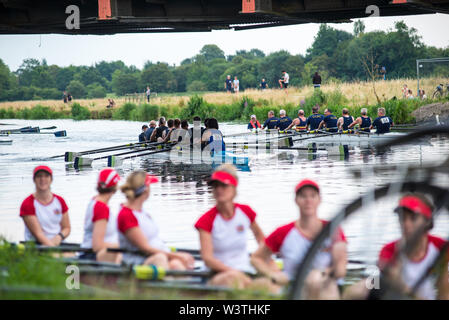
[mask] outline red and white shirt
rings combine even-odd
[[[56,236],[61,230],[61,225],[60,225],[63,215],[68,212],[68,208],[64,199],[56,194],[53,194],[53,198],[51,202],[45,205],[35,198],[33,194],[30,194],[22,203],[20,210],[20,216],[32,215],[36,216],[43,231],[46,237],[50,239]],[[36,240],[25,224],[25,241],[34,241]]]
[[[309,249],[313,241],[301,233],[299,229],[295,227],[295,222],[293,222],[278,228],[266,238],[265,243],[270,250],[274,253],[280,253],[284,262],[284,271],[291,280],[295,277],[297,266],[301,263]],[[318,269],[323,269],[331,266],[332,262],[331,248],[334,243],[341,242],[346,242],[345,236],[341,228],[338,228],[335,236],[331,239],[330,238],[325,241],[323,249],[317,254],[311,268]],[[321,220],[325,225],[328,221]]]
[[[103,219],[107,220],[107,224],[106,231],[104,238],[104,242],[109,243],[118,243],[117,223],[113,216],[110,215],[110,211],[108,205],[100,201],[93,199],[89,203],[86,212],[84,224],[84,235],[83,242],[81,246],[83,248],[92,248],[92,240],[94,225],[95,222]]]
[[[195,229],[201,229],[211,233],[213,245],[213,254],[215,258],[219,260],[224,264],[235,269],[246,272],[252,272],[253,270],[250,263],[249,254],[247,247],[248,234],[250,229],[251,224],[255,221],[256,214],[249,206],[235,203],[235,212],[231,219],[225,219],[218,211],[216,207],[212,208],[199,218],[195,225]]]
[[[443,239],[428,234],[428,243],[426,255],[420,261],[412,261],[407,258],[404,258],[402,266],[402,279],[409,288],[413,287],[419,279],[428,269],[436,259],[445,243]],[[436,299],[437,294],[436,289],[436,275],[429,275],[417,291],[417,295],[421,298],[433,300]],[[381,269],[388,263],[395,259],[395,255],[399,245],[399,240],[392,242],[385,245],[380,252],[378,264]]]
[[[117,223],[119,231],[119,240],[120,248],[131,250],[139,250],[125,237],[125,232],[130,229],[135,227],[139,227],[142,231],[149,245],[154,248],[167,252],[171,251],[169,249],[159,236],[159,229],[155,222],[147,212],[141,211],[133,210],[124,206],[122,206],[117,219]]]

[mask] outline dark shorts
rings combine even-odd
[[[84,253],[79,256],[79,259],[86,260],[94,260],[95,262],[96,258],[96,253],[92,252],[87,252],[89,253]]]
[[[288,88],[289,83],[283,83],[284,88]]]

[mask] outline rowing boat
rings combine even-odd
[[[13,140],[7,139],[0,139],[0,145],[11,145],[13,142]]]

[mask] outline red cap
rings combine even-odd
[[[406,209],[418,214],[420,214],[429,219],[433,218],[432,217],[432,209],[423,201],[419,198],[415,196],[406,196],[401,199],[398,206],[395,210],[397,212],[401,209]]]
[[[210,184],[214,181],[218,181],[224,184],[228,185],[232,185],[236,187],[237,187],[238,183],[237,179],[233,176],[227,172],[223,171],[217,171],[213,173],[208,183],[209,184]]]
[[[156,183],[159,181],[157,177],[150,174],[147,174],[145,181],[145,185],[148,186],[151,184]]]
[[[120,177],[116,171],[117,170],[115,170],[111,168],[107,168],[102,170],[101,171],[98,178],[98,185],[104,188],[110,188],[117,185],[120,179]]]
[[[295,193],[298,193],[302,188],[307,186],[315,188],[319,193],[320,189],[317,183],[313,181],[308,179],[303,179],[305,180],[300,181],[295,188]]]
[[[52,176],[53,172],[52,171],[48,166],[42,165],[41,166],[37,166],[33,171],[33,177],[35,177],[36,173],[39,171],[44,171],[48,173]]]

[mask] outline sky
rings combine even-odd
[[[319,28],[319,24],[304,24],[302,25],[275,27],[242,31],[224,30],[200,33],[163,33],[121,34],[100,36],[80,35],[0,35],[0,57],[9,67],[11,71],[15,71],[26,58],[46,59],[49,65],[54,64],[59,66],[78,65],[92,65],[96,62],[121,60],[128,65],[133,65],[141,69],[146,61],[159,62],[166,62],[172,65],[179,65],[182,60],[192,57],[197,54],[205,44],[217,44],[227,55],[234,54],[237,50],[257,48],[268,54],[280,50],[286,50],[293,54],[305,54],[307,49],[312,45],[315,36]],[[449,15],[439,14],[391,17],[375,17],[362,19],[366,26],[366,32],[377,30],[386,30],[394,28],[395,21],[403,20],[408,26],[417,29],[419,34],[426,45],[442,48],[449,47]],[[353,32],[353,22],[343,24],[328,24],[337,29]]]

